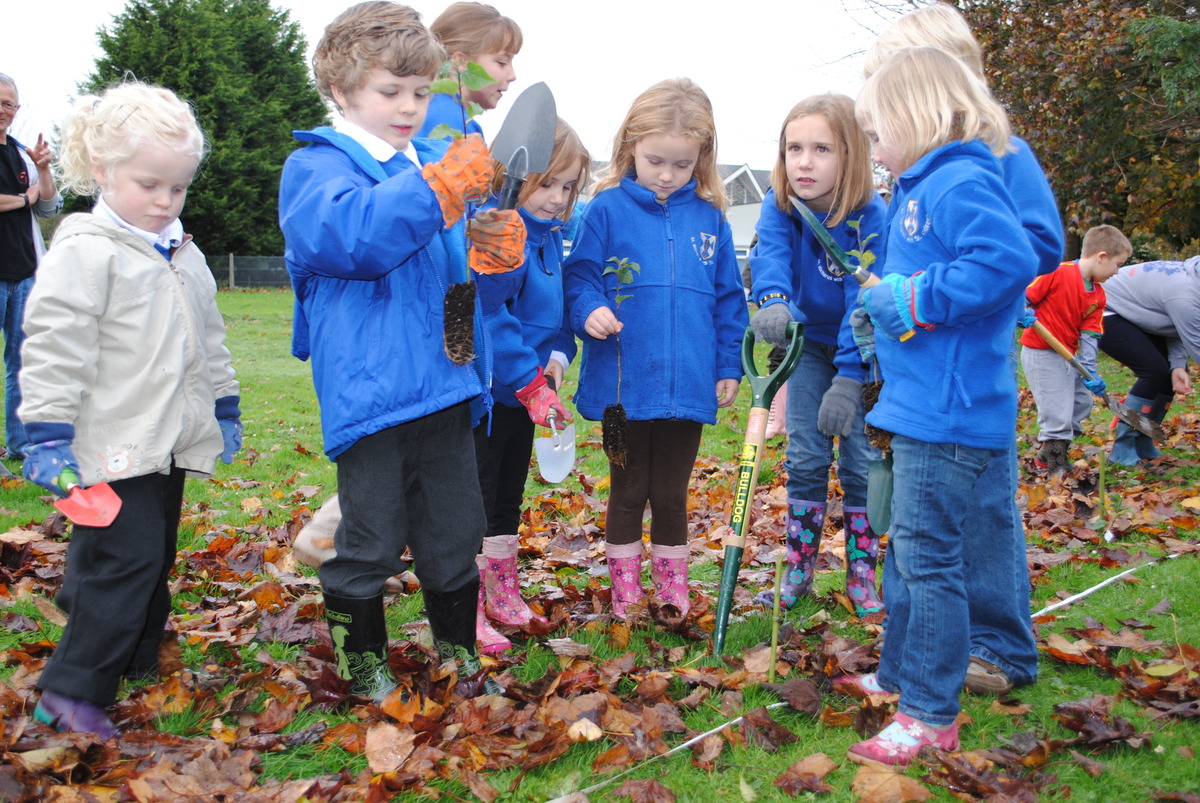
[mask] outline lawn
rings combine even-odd
[[[782,438],[767,445],[725,657],[713,658],[708,639],[748,402],[747,394],[704,434],[691,495],[693,616],[685,623],[641,619],[631,627],[610,621],[602,548],[606,466],[596,425],[579,422],[581,465],[567,481],[550,487],[531,470],[522,538],[523,577],[536,604],[552,621],[549,631],[511,634],[521,647],[493,665],[508,690],[504,698],[464,699],[453,692],[454,677],[431,666],[419,592],[389,602],[393,670],[418,696],[378,708],[350,704],[333,672],[315,572],[294,562],[290,546],[303,521],[335,490],[335,471],[322,452],[319,418],[307,365],[289,356],[292,295],[283,291],[235,291],[218,296],[242,388],[245,449],[209,480],[189,480],[173,587],[174,607],[159,682],[126,685],[112,714],[125,731],[113,746],[51,732],[29,720],[37,673],[60,635],[64,617],[50,602],[61,581],[68,532],[40,489],[16,479],[0,479],[0,716],[0,800],[167,800],[338,801],[430,798],[502,800],[778,800],[819,791],[829,801],[981,798],[1078,801],[1200,799],[1200,673],[1199,464],[1200,408],[1194,394],[1169,413],[1166,457],[1147,469],[1098,471],[1111,417],[1098,408],[1072,449],[1073,469],[1061,483],[1033,472],[1032,406],[1026,393],[1021,412],[1021,507],[1026,517],[1035,613],[1134,569],[1079,600],[1037,616],[1041,679],[1003,700],[963,695],[963,753],[938,757],[902,773],[865,771],[844,758],[846,747],[879,727],[893,701],[849,698],[831,691],[826,679],[840,670],[870,669],[880,622],[854,618],[841,595],[843,554],[833,506],[814,598],[802,600],[784,619],[776,664],[769,659],[770,619],[750,598],[771,580],[783,514]],[[1130,384],[1128,373],[1102,359],[1101,370],[1118,394]]]

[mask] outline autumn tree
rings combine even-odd
[[[290,21],[287,11],[276,11],[267,0],[133,0],[98,34],[103,53],[83,88],[94,92],[128,77],[168,87],[194,105],[211,148],[190,191],[183,220],[207,254],[282,255],[283,242],[277,223],[278,182],[282,164],[295,145],[291,130],[310,128],[327,120],[327,111],[312,82],[305,58],[306,43],[297,23]]]
[[[1196,54],[1200,47],[1200,27],[1195,8],[1172,0],[1129,1],[1121,0],[961,0],[960,4],[984,48],[989,84],[1012,115],[1014,126],[1039,154],[1058,196],[1068,228],[1077,235],[1096,223],[1109,222],[1129,232],[1159,237],[1176,246],[1200,236],[1200,166],[1196,159],[1200,128],[1200,114],[1195,87]]]
[[[1194,254],[1200,230],[1200,18],[1195,1],[1155,0],[956,0],[982,45],[989,85],[1010,113],[1015,131],[1030,143],[1052,181],[1069,235],[1078,236],[1097,223],[1108,222],[1135,236],[1135,242],[1156,241],[1141,257],[1182,250]],[[924,0],[867,0],[882,17],[891,18],[925,4]]]

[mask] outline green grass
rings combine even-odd
[[[245,448],[231,467],[219,464],[212,480],[188,480],[180,550],[198,550],[219,534],[249,542],[273,538],[286,545],[305,509],[314,509],[336,489],[335,471],[323,454],[318,410],[307,365],[289,355],[292,294],[282,291],[236,291],[218,295],[242,389]],[[771,710],[773,717],[799,737],[775,753],[747,745],[727,747],[711,771],[694,767],[689,751],[639,765],[628,777],[660,780],[683,801],[783,800],[773,780],[799,759],[816,752],[826,752],[839,766],[825,781],[836,791],[822,797],[831,801],[857,800],[851,786],[857,767],[844,759],[845,749],[860,737],[849,727],[834,727],[785,707]],[[1083,752],[1109,768],[1094,779],[1062,749],[1052,754],[1050,765],[1041,768],[1059,779],[1042,790],[1050,799],[1078,801],[1147,800],[1159,791],[1200,791],[1193,755],[1200,747],[1196,720],[1154,719],[1135,702],[1121,697],[1113,710],[1151,738],[1151,748]],[[1200,604],[1195,593],[1200,574],[1193,556],[1184,556],[1144,566],[1128,580],[1109,585],[1039,627],[1041,637],[1085,626],[1089,617],[1117,632],[1125,619],[1138,619],[1154,627],[1145,637],[1170,643],[1200,644]],[[1062,740],[1074,736],[1053,718],[1053,706],[1099,694],[1118,695],[1119,683],[1091,667],[1065,664],[1043,655],[1040,682],[1015,694],[1029,710],[996,711],[991,700],[964,695],[963,743],[967,747],[993,746],[1024,732]],[[486,774],[505,800],[545,800],[604,781],[592,772],[592,763],[612,742],[580,743],[549,765]],[[318,741],[263,753],[260,773],[269,778],[302,778],[346,772],[352,777],[366,768],[364,756]],[[183,665],[199,672],[207,666],[237,667],[239,672],[256,673],[267,661],[296,663],[304,647],[255,640],[246,645],[184,643]],[[684,648],[683,664],[712,665],[707,642],[695,643],[656,628],[634,631],[626,647],[616,646],[605,628],[583,628],[570,635],[592,647],[597,662],[634,649],[642,662],[649,657],[648,641]],[[1122,570],[1097,563],[1068,562],[1048,570],[1032,593],[1035,611],[1058,597],[1088,588]],[[748,398],[745,384],[736,406],[721,412],[719,425],[706,428],[700,452],[721,467],[734,464],[743,441]],[[41,490],[21,481],[1,481],[0,532],[38,524],[51,512]],[[1152,477],[1129,471],[1112,471],[1109,489],[1116,503],[1158,487],[1200,487],[1200,466],[1185,465]],[[702,732],[777,698],[762,688],[749,687],[729,711],[720,710],[720,692],[683,718],[689,728]],[[826,598],[802,600],[786,617],[797,625],[828,617],[836,634],[866,642],[872,635]],[[0,631],[0,651],[41,639],[56,640],[61,630],[48,623],[31,600],[22,597],[3,610],[4,615],[23,615],[41,626],[40,632]],[[210,579],[178,591],[173,612],[183,622],[206,597],[236,601],[239,591]],[[532,640],[510,671],[520,682],[533,682],[560,665],[547,645]],[[754,615],[730,628],[726,653],[736,655],[770,638],[769,617]],[[186,736],[205,735],[212,724],[186,710],[157,719],[156,728]],[[401,638],[403,625],[422,617],[420,595],[399,598],[387,611],[392,637]],[[302,710],[285,732],[355,721],[352,713]],[[1134,530],[1112,547],[1161,556],[1156,534]],[[782,440],[765,449],[760,484],[768,484],[782,476]],[[584,474],[597,479],[608,472],[600,449],[580,445]],[[1081,441],[1103,445],[1108,414],[1097,408]],[[695,565],[692,583],[715,587],[721,566],[716,561]],[[1101,370],[1118,394],[1129,384],[1128,374],[1101,357]],[[438,781],[440,793],[462,800],[471,796],[460,782]],[[818,574],[817,590],[826,595],[842,585],[836,572]],[[580,441],[600,442],[598,427],[579,419]],[[1022,416],[1022,454],[1034,449],[1029,415]],[[1063,547],[1086,557],[1104,545],[1081,543]],[[589,796],[592,801],[613,800],[618,781]],[[550,490],[532,474],[526,486],[529,497]],[[1115,649],[1112,658],[1117,664],[1149,657]],[[830,696],[826,701],[843,711],[853,708],[853,701]],[[568,398],[576,387],[575,370],[569,372],[563,395]],[[1167,614],[1148,613],[1165,598],[1173,604]],[[1194,446],[1181,442],[1167,452],[1185,456]],[[1175,532],[1176,539],[1196,541],[1196,530]],[[729,473],[705,480],[711,486],[729,481]],[[582,490],[574,474],[561,487]],[[939,786],[936,800],[956,799]],[[1195,411],[1194,398],[1176,406]],[[0,677],[11,678],[15,667],[6,666]],[[671,697],[684,692],[676,679]],[[248,588],[263,578],[250,576]]]

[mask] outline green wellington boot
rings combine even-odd
[[[380,703],[399,686],[388,665],[387,635],[382,596],[367,598],[347,598],[324,592],[324,602],[339,676],[352,681],[352,693]]]
[[[474,580],[462,588],[449,592],[434,592],[427,588],[422,589],[434,645],[443,661],[454,660],[458,665],[460,682],[479,674],[482,669],[476,650],[476,618],[479,589],[479,580]],[[476,694],[502,694],[504,689],[490,676],[485,676]]]

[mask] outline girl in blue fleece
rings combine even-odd
[[[538,618],[521,597],[517,578],[518,528],[536,426],[549,426],[551,414],[558,429],[564,429],[572,417],[557,398],[566,367],[576,353],[576,341],[565,318],[562,270],[562,225],[571,215],[580,190],[587,180],[590,156],[575,131],[559,119],[550,163],[544,173],[529,175],[518,197],[519,212],[527,233],[524,265],[512,272],[481,275],[476,282],[493,351],[492,392],[496,403],[488,416],[474,428],[475,454],[488,525],[478,561],[481,578],[475,636],[484,652],[499,652],[512,647],[511,642],[488,622],[488,617],[507,626],[522,626]],[[493,189],[499,191],[504,181],[504,169],[498,165]]]
[[[751,256],[753,282],[752,297],[760,307],[751,324],[758,339],[785,346],[787,323],[799,319],[806,329],[802,356],[787,385],[787,573],[781,583],[781,604],[788,609],[811,589],[824,521],[835,435],[839,440],[838,475],[843,493],[843,517],[846,540],[846,589],[859,615],[882,611],[883,605],[876,592],[876,565],[880,538],[870,528],[866,511],[867,465],[873,451],[864,434],[861,389],[866,373],[847,318],[857,302],[858,282],[836,272],[812,231],[792,207],[791,198],[797,198],[818,214],[843,251],[861,250],[880,229],[886,208],[873,187],[869,142],[854,118],[854,102],[846,95],[822,94],[803,100],[790,111],[780,133],[778,156],[757,225],[758,244]],[[766,590],[757,599],[770,606],[774,593]]]
[[[988,614],[996,631],[1008,636],[1006,655],[1034,654],[1022,533],[1010,520],[1016,488],[1015,436],[1018,385],[1010,363],[1014,324],[1023,309],[1025,286],[1035,277],[1036,259],[1004,183],[997,156],[1008,152],[1009,130],[1006,115],[981,82],[954,57],[932,47],[901,50],[868,79],[857,100],[856,115],[874,146],[876,160],[897,178],[884,229],[883,282],[863,292],[863,304],[876,330],[875,348],[885,381],[878,403],[866,417],[868,423],[891,432],[895,474],[890,547],[884,583],[888,617],[878,673],[850,680],[862,690],[899,693],[899,709],[892,723],[873,738],[851,746],[848,756],[858,763],[910,764],[924,744],[948,751],[958,747],[958,701],[972,650],[970,635],[977,619],[973,587],[985,582],[993,587]],[[1020,567],[1008,558],[1019,549]]]
[[[1015,685],[1033,682],[1037,673],[1037,655],[1027,649],[1024,638],[1015,639],[1006,627],[1007,615],[995,615],[995,609],[1005,610],[1012,600],[1008,589],[995,586],[983,575],[967,592],[972,600],[971,656],[964,688],[979,694],[1003,694]],[[1013,135],[1010,148],[1000,156],[1001,179],[1015,206],[1024,234],[1036,256],[1037,275],[1053,273],[1062,261],[1064,233],[1052,189],[1028,144]],[[950,3],[936,2],[918,8],[895,21],[868,50],[864,61],[867,78],[890,56],[905,47],[933,47],[958,58],[977,79],[986,83],[981,48],[962,13]],[[1013,499],[1007,520],[1013,532],[1001,541],[1010,546],[1010,552],[996,558],[1010,566],[1015,575],[1024,575],[1025,559],[1023,524]]]
[[[660,81],[636,98],[616,136],[612,161],[586,211],[581,231],[564,268],[568,311],[584,346],[576,406],[585,419],[600,420],[606,407],[621,402],[628,416],[628,454],[623,467],[610,462],[611,481],[605,533],[615,616],[625,620],[629,605],[641,600],[642,521],[647,501],[651,508],[652,576],[658,598],[686,615],[689,609],[687,586],[687,490],[704,423],[715,423],[718,408],[734,404],[741,375],[740,347],[748,316],[729,225],[725,217],[726,198],[716,163],[716,138],[711,105],[705,93],[687,78]],[[609,259],[626,259],[641,266],[632,283],[619,288]]]
[[[523,44],[522,32],[514,20],[500,14],[493,6],[477,2],[458,2],[450,4],[430,25],[430,30],[442,44],[451,60],[461,64],[473,62],[482,66],[495,81],[477,90],[464,89],[461,98],[438,93],[431,97],[427,114],[417,136],[426,138],[440,123],[467,134],[483,135],[482,127],[472,116],[472,103],[476,114],[496,108],[503,94],[516,79],[513,63]]]

